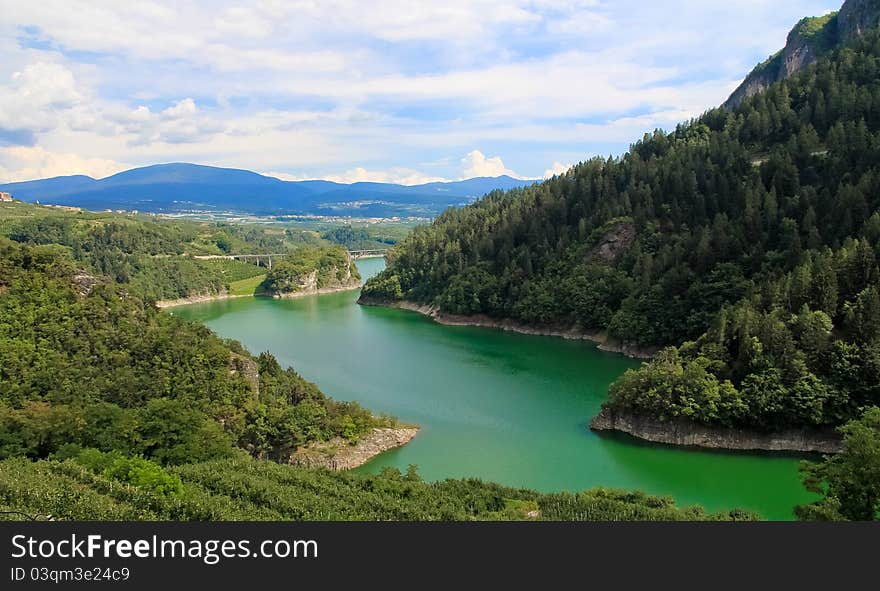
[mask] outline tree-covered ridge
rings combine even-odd
[[[361,277],[354,262],[346,249],[341,246],[311,246],[298,249],[274,264],[268,273],[263,285],[269,293],[280,295],[318,290],[359,286]]]
[[[472,206],[447,211],[430,226],[420,228],[389,253],[387,270],[366,284],[365,298],[415,300],[458,315],[480,313],[528,322],[607,331],[611,337],[640,345],[664,346],[699,339],[677,353],[669,371],[676,376],[681,358],[695,360],[694,379],[709,375],[709,392],[730,393],[726,380],[738,391],[775,392],[765,402],[735,400],[719,412],[687,394],[649,396],[630,376],[615,387],[617,401],[651,398],[659,405],[691,407],[690,416],[699,421],[779,427],[784,424],[839,424],[864,403],[877,404],[876,333],[871,327],[880,314],[873,309],[878,285],[876,254],[880,236],[880,38],[875,32],[819,61],[796,76],[744,101],[734,112],[716,109],[668,134],[658,131],[635,144],[622,158],[592,159],[543,184],[507,193],[494,192]],[[778,402],[803,407],[792,415]],[[623,244],[626,248],[609,251],[608,244]]]
[[[35,244],[60,244],[68,247],[77,263],[89,273],[108,277],[118,283],[127,284],[128,289],[149,300],[177,299],[197,295],[211,295],[230,291],[236,282],[265,275],[265,269],[249,263],[231,260],[193,258],[204,255],[283,253],[323,242],[316,232],[299,231],[288,228],[230,224],[213,224],[85,211],[73,212],[18,203],[0,203],[0,234],[20,243]]]
[[[707,332],[694,342],[663,351],[637,371],[629,371],[612,386],[606,408],[647,414],[665,419],[682,418],[705,424],[777,430],[792,426],[821,427],[839,425],[856,416],[866,407],[880,404],[880,271],[869,239],[850,239],[839,250],[807,251],[799,265],[777,281],[761,284],[744,300],[722,309]]]
[[[709,513],[698,507],[678,508],[671,499],[598,488],[580,493],[544,493],[501,486],[472,479],[425,483],[412,468],[405,474],[389,467],[377,476],[304,469],[241,458],[163,468],[150,462],[87,450],[72,459],[34,462],[18,459],[0,461],[0,511],[16,511],[32,517],[62,520],[349,520],[455,521],[545,519],[550,520],[595,521],[752,520],[756,516],[745,512]],[[23,519],[18,513],[5,518]]]
[[[386,249],[396,243],[398,239],[406,235],[405,229],[400,227],[377,227],[373,226],[369,227],[347,225],[326,230],[321,233],[322,238],[336,244],[340,244],[351,250],[369,250]]]
[[[375,418],[355,403],[334,402],[290,369],[282,369],[269,353],[254,359],[238,343],[221,340],[206,328],[163,313],[123,287],[105,279],[83,283],[67,248],[55,245],[31,246],[0,239],[0,457],[44,458],[72,445],[136,454],[173,464],[233,456],[241,448],[258,457],[283,457],[301,445],[338,436],[356,437],[387,421]]]

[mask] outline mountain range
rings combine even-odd
[[[213,167],[186,163],[169,163],[132,169],[99,180],[83,175],[66,176],[0,185],[0,191],[9,192],[19,200],[82,207],[95,210],[118,209],[168,213],[194,211],[234,211],[254,214],[305,213],[324,215],[375,217],[400,216],[433,217],[449,206],[466,204],[493,190],[506,190],[530,185],[538,181],[517,179],[508,176],[475,178],[452,182],[436,182],[413,186],[368,182],[345,184],[322,180],[286,181],[245,170]]]

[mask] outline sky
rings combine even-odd
[[[838,8],[841,0],[673,0],[658,2],[623,0],[265,0],[241,3],[188,1],[160,2],[0,0],[0,183],[79,173],[101,178],[132,167],[168,162],[187,162],[252,170],[287,180],[322,178],[346,183],[366,180],[407,184],[505,174],[525,178],[546,178],[594,155],[621,154],[634,141],[655,128],[667,129],[722,103],[753,66],[784,45],[787,32],[801,17],[819,15]]]

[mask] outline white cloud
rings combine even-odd
[[[483,153],[478,150],[473,150],[460,160],[463,168],[462,179],[481,177],[495,177],[505,175],[517,178],[519,175],[510,169],[506,168],[501,158],[497,156],[487,158]]]
[[[573,165],[569,164],[563,164],[559,162],[554,162],[551,168],[544,171],[543,176],[544,179],[548,179],[556,176],[561,175],[569,170]]]
[[[99,179],[132,167],[112,160],[96,158],[84,158],[76,154],[49,152],[40,147],[18,147],[0,148],[0,179],[4,182],[12,182],[76,174],[83,174]]]
[[[741,2],[680,0],[652,4],[630,0],[446,0],[436,3],[401,0],[308,0],[236,2],[195,0],[183,3],[158,0],[134,3],[86,2],[71,10],[66,0],[0,0],[0,146],[34,144],[50,154],[79,156],[81,162],[68,161],[73,171],[84,162],[125,162],[190,161],[260,170],[321,172],[337,179],[418,182],[462,175],[457,156],[476,146],[490,146],[527,177],[539,176],[550,155],[564,164],[598,152],[618,152],[653,127],[669,127],[721,102],[753,63],[782,45],[789,27],[805,14],[819,14],[840,0],[745,0]],[[462,165],[464,176],[513,174],[499,158],[473,151]],[[5,167],[6,175],[30,174]],[[24,163],[21,171],[41,168]]]
[[[368,170],[362,167],[356,167],[341,174],[324,176],[326,180],[347,184],[361,182],[390,183],[411,186],[434,182],[441,182],[449,180],[441,177],[432,177],[415,170],[404,168],[395,168],[388,170]]]
[[[128,135],[129,145],[134,146],[159,143],[174,144],[200,142],[209,140],[215,135],[224,131],[226,124],[201,112],[193,98],[185,98],[176,101],[169,107],[157,113],[152,112],[149,107],[141,105],[130,111],[114,112],[109,108],[104,115],[117,125],[112,133]]]
[[[186,98],[176,102],[174,105],[162,111],[161,115],[163,119],[178,119],[190,117],[196,114],[197,108],[195,102],[192,98]]]
[[[273,177],[283,181],[293,181],[312,180],[305,176],[299,176],[287,173],[282,172],[270,171],[259,172],[264,176]]]
[[[13,72],[7,84],[0,87],[0,127],[10,129],[27,129],[33,131],[45,131],[58,125],[60,120],[59,114],[72,108],[82,101],[83,97],[77,86],[72,73],[61,64],[40,61],[28,65],[21,70]]]

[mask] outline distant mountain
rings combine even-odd
[[[507,190],[532,184],[537,181],[516,179],[508,176],[469,179],[455,182],[437,182],[414,186],[379,183],[344,184],[321,180],[305,181],[284,181],[245,170],[221,168],[183,163],[172,163],[136,168],[102,179],[79,175],[52,178],[0,185],[0,191],[10,192],[17,199],[83,207],[90,209],[119,209],[158,212],[178,212],[198,210],[217,211],[229,210],[256,214],[309,213],[328,215],[382,216],[433,216],[449,206],[468,203],[495,189]]]
[[[815,62],[830,51],[859,37],[866,31],[880,24],[880,0],[846,0],[839,12],[835,12],[819,17],[807,17],[798,22],[789,34],[785,48],[781,50],[756,67],[726,101],[724,107],[729,110],[735,108],[746,98],[761,92],[774,83],[786,79]]]

